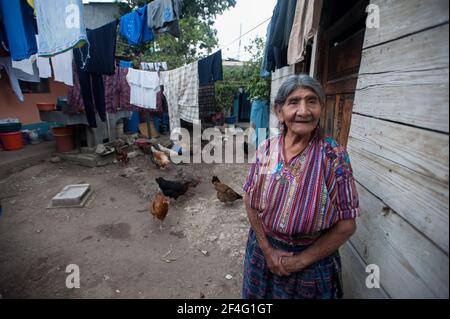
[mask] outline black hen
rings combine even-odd
[[[190,186],[190,182],[181,183],[176,181],[171,181],[163,179],[165,178],[160,177],[155,179],[164,195],[168,197],[173,198],[176,200],[181,196],[185,194]]]

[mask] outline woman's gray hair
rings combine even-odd
[[[304,74],[290,76],[282,85],[281,85],[276,96],[275,100],[275,104],[281,107],[284,105],[289,95],[290,95],[296,90],[300,88],[304,88],[311,89],[318,97],[322,105],[325,103],[326,97],[325,93],[320,83],[315,79],[308,75]]]

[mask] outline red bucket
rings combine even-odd
[[[0,133],[0,137],[4,150],[9,151],[18,150],[23,148],[23,143],[21,130],[16,132],[6,133]]]
[[[58,152],[62,153],[71,151],[75,148],[74,141],[74,137],[73,128],[71,127],[56,127],[58,128],[53,128],[53,132],[54,138],[56,143],[57,151]]]

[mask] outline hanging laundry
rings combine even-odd
[[[91,128],[97,128],[96,117],[96,110],[103,123],[106,119],[105,98],[105,92],[103,80],[101,74],[93,73],[87,71],[83,68],[83,64],[81,61],[81,56],[77,50],[73,50],[76,64],[79,83],[88,123]]]
[[[87,119],[90,127],[94,128],[97,127],[95,112],[96,110],[100,118],[103,122],[106,120],[105,89],[102,75],[109,75],[114,74],[115,66],[114,56],[115,56],[116,43],[117,23],[114,21],[99,28],[87,31],[89,45],[81,48],[73,50],[80,88],[84,103]],[[83,58],[89,54],[90,56],[87,63],[83,63]]]
[[[90,54],[90,58],[86,64],[86,71],[107,75],[113,75],[115,72],[115,55],[116,49],[117,27],[117,21],[113,21],[93,30],[88,30],[87,33],[89,42],[89,46],[86,46],[80,49],[84,55]]]
[[[116,113],[119,111],[141,111],[142,109],[135,105],[130,104],[130,86],[127,81],[126,77],[128,73],[128,67],[124,68],[120,66],[120,62],[124,62],[119,60],[119,67],[115,67],[115,75],[103,75],[103,79],[105,94],[105,107],[107,113]],[[67,98],[69,105],[79,110],[85,110],[81,89],[76,71],[74,74],[74,86],[69,88]]]
[[[257,147],[264,141],[267,137],[268,130],[266,131],[266,135],[261,135],[258,129],[268,129],[269,126],[270,110],[266,102],[259,100],[253,100],[251,107],[250,124],[255,130],[254,134],[251,139],[251,143]]]
[[[3,23],[3,19],[1,15],[0,16],[0,56],[3,57],[10,56],[9,49],[7,45],[7,40],[6,33]]]
[[[13,61],[19,61],[24,59],[28,59],[32,55],[37,53],[37,46],[35,36],[36,32],[33,20],[33,10],[24,0],[17,0],[13,1],[9,0],[0,0],[0,17],[2,17],[1,27],[2,31],[2,42],[9,52]]]
[[[166,62],[141,62],[141,70],[150,71],[166,71],[168,70],[168,66]]]
[[[54,0],[35,0],[34,3],[39,36],[39,49],[38,56],[49,57],[64,52],[73,48],[79,48],[86,44],[87,40],[86,30],[84,20],[84,14],[82,0],[59,0],[56,6]]]
[[[156,106],[157,104],[157,110],[156,108],[157,113],[167,113],[168,111],[168,105],[166,97],[164,93],[164,85],[160,85],[160,90],[157,94],[157,101]]]
[[[200,86],[208,85],[216,81],[223,80],[222,52],[220,49],[219,51],[205,58],[198,61],[198,68],[199,82]]]
[[[267,71],[267,72],[274,71],[288,65],[287,61],[287,57],[290,35],[294,19],[297,0],[278,0],[273,12],[269,32],[268,31],[269,36],[266,41],[266,49],[264,55],[264,59],[268,59],[265,65],[265,71],[263,68],[262,72]]]
[[[37,57],[36,63],[38,68],[40,78],[51,78],[52,76],[52,71],[49,58]]]
[[[199,123],[199,112],[198,93],[199,89],[198,66],[198,61],[174,70],[162,72],[160,74],[162,86],[164,85],[168,106],[170,121],[170,128],[173,130],[181,128],[181,119],[190,123],[197,124]]]
[[[14,61],[13,59],[12,64],[13,68],[21,70],[26,73],[32,75],[34,74],[33,65],[33,64],[36,60],[36,55],[34,55],[30,57],[30,58],[19,61]]]
[[[288,51],[288,64],[290,65],[295,64],[304,60],[305,51],[309,40],[313,38],[318,31],[323,2],[323,0],[297,0],[296,10],[292,29],[290,35]]]
[[[270,46],[269,44],[271,37],[272,25],[272,21],[270,21],[268,26],[267,29],[266,36],[266,40],[263,57],[261,65],[261,69],[260,76],[263,78],[267,78],[271,76],[271,72],[267,71],[270,70],[269,65],[269,56],[268,58]]]
[[[37,66],[36,61],[32,63],[32,74],[22,71],[24,70],[18,69],[17,69],[13,67],[13,71],[15,74],[18,80],[19,80],[27,82],[38,83],[41,81],[39,76],[39,72]]]
[[[12,67],[11,57],[0,57],[0,70],[3,68],[8,76],[11,87],[18,99],[22,102],[24,101],[24,97],[21,90],[19,83],[19,80],[18,80]]]
[[[297,0],[280,0],[280,9],[278,18],[275,22],[271,45],[278,48],[282,50],[288,47],[289,43],[290,35],[292,28],[296,10]]]
[[[128,45],[137,45],[147,43],[154,40],[154,35],[152,30],[148,28],[147,23],[147,5],[137,9],[130,13],[125,15],[120,18],[120,34],[128,40]]]
[[[73,54],[72,49],[63,53],[58,54],[52,57],[51,61],[53,68],[54,76],[54,80],[56,81],[65,83],[66,85],[73,86],[73,71],[72,73]]]
[[[120,67],[116,67],[114,75],[107,75],[103,76],[103,78],[105,89],[105,99],[106,109],[107,113],[116,113],[120,110],[133,111],[137,109],[137,106],[130,105],[130,92],[131,88],[127,81],[127,76],[130,68],[125,68],[118,66]]]
[[[272,17],[268,27],[265,47],[263,61],[263,67],[260,73],[266,75],[272,71],[276,70],[275,65],[274,49],[272,45],[272,40],[275,28],[275,25],[278,19],[279,15],[280,5],[280,1],[278,1],[273,11]]]
[[[179,22],[181,11],[183,4],[182,0],[155,0],[147,5],[148,10],[148,14],[147,25],[151,29],[156,33],[168,33],[177,38],[180,36],[180,31]]]
[[[85,110],[85,108],[82,95],[81,93],[81,89],[80,82],[78,77],[76,64],[74,62],[73,67],[73,71],[74,84],[73,86],[69,86],[67,96],[67,101],[68,105],[72,107],[73,110],[78,111]]]
[[[160,88],[160,80],[157,72],[152,72],[132,69],[130,68],[127,76],[127,80],[131,88],[130,99],[130,103],[137,106],[147,109],[156,109],[156,96]]]
[[[131,68],[133,67],[133,63],[132,61],[128,61],[120,60],[119,63],[119,67],[126,68]]]

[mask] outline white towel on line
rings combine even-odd
[[[157,72],[152,72],[134,69],[130,68],[127,75],[127,80],[130,86],[130,103],[139,107],[147,109],[156,109],[156,98],[157,94],[160,90],[160,80]]]

